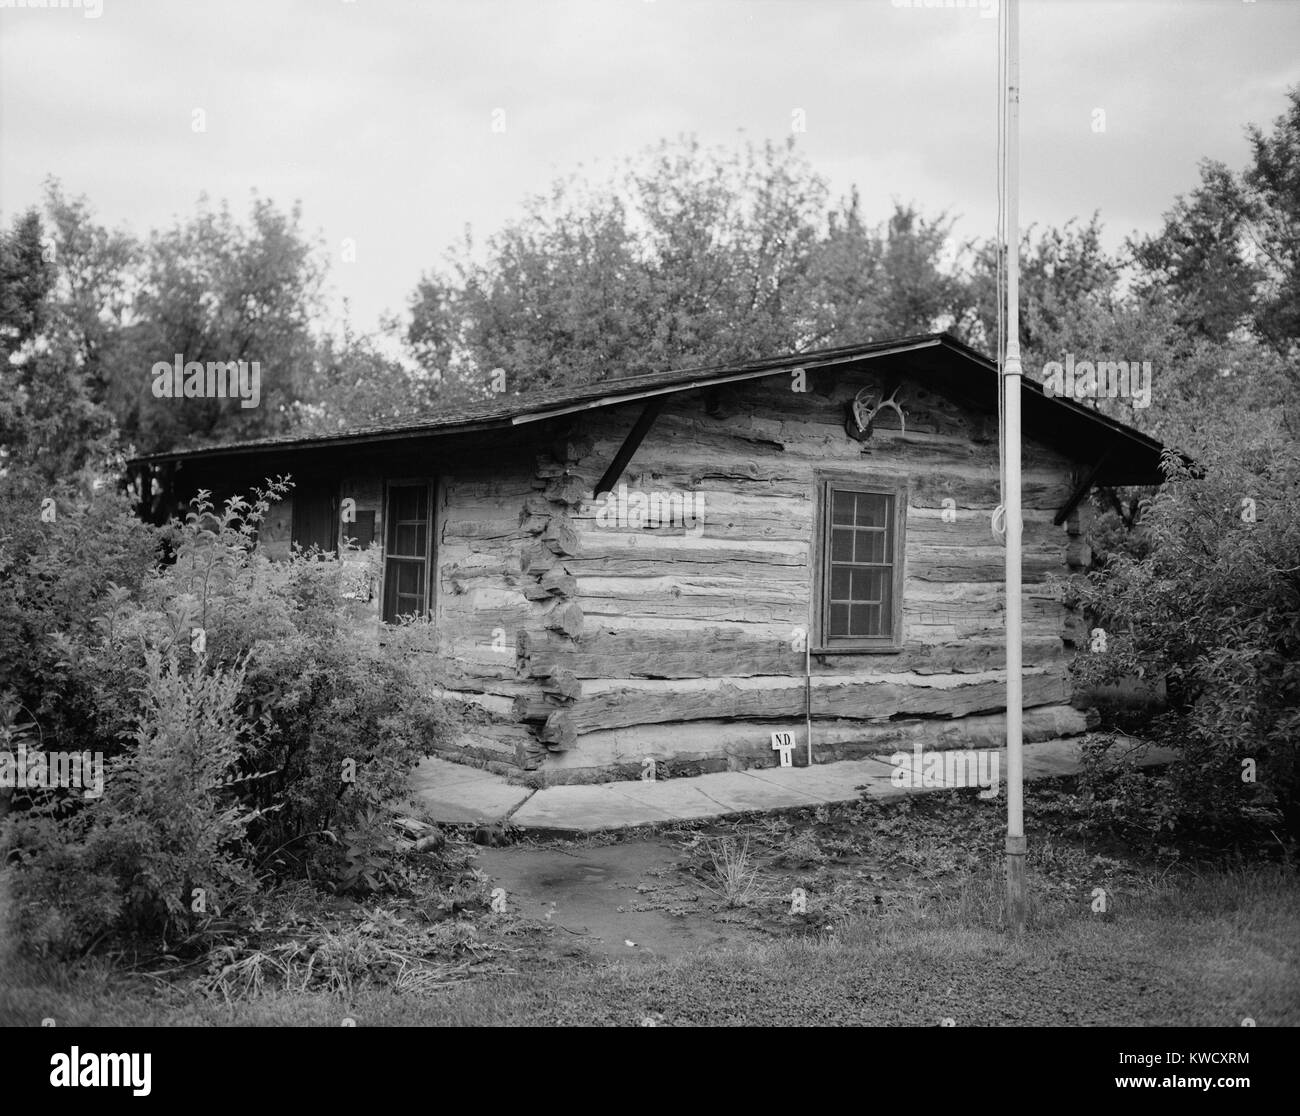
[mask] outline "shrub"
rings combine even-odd
[[[1113,555],[1081,588],[1081,601],[1108,634],[1106,654],[1083,654],[1075,667],[1087,682],[1104,682],[1135,673],[1164,679],[1168,688],[1169,710],[1153,720],[1149,735],[1181,756],[1162,780],[1161,826],[1169,830],[1233,824],[1264,797],[1279,811],[1292,836],[1300,837],[1300,448],[1275,414],[1254,417],[1255,430],[1241,430],[1204,454],[1194,471],[1172,455],[1166,455],[1167,483],[1153,499],[1143,522],[1149,545]],[[1255,763],[1257,782],[1247,781],[1249,763]]]
[[[0,677],[42,729],[52,746],[113,752],[132,719],[133,705],[125,678],[115,662],[101,659],[94,650],[102,635],[98,619],[115,595],[136,592],[156,563],[160,542],[157,532],[134,517],[126,497],[112,490],[89,494],[67,486],[51,486],[30,472],[15,468],[0,477]],[[54,499],[55,521],[41,520],[42,500]]]
[[[193,658],[190,635],[194,627],[202,628],[206,654],[215,661],[242,663],[241,709],[259,728],[258,745],[244,758],[248,802],[262,812],[250,831],[253,842],[272,868],[318,870],[331,880],[345,873],[345,840],[375,829],[383,817],[378,808],[403,792],[408,771],[449,731],[444,711],[420,683],[401,651],[379,647],[372,627],[359,627],[349,612],[343,566],[297,553],[288,562],[272,563],[253,544],[270,505],[289,485],[277,480],[249,501],[236,497],[217,510],[201,492],[184,523],[173,524],[167,537],[177,557],[143,585],[139,609],[121,608],[112,625],[124,647],[137,639]]]
[[[165,661],[156,649],[147,652],[132,745],[105,770],[102,796],[71,810],[67,790],[47,789],[25,792],[28,808],[12,819],[7,843],[14,876],[18,936],[36,953],[78,950],[109,928],[174,933],[192,928],[195,915],[219,914],[252,891],[253,881],[245,860],[244,837],[253,812],[241,802],[232,779],[236,763],[249,744],[249,726],[237,709],[243,672],[195,664],[183,672],[173,655]]]
[[[14,866],[20,932],[35,949],[79,949],[100,934],[132,932],[175,934],[236,908],[259,883],[258,873],[308,875],[339,889],[375,890],[393,881],[387,809],[419,757],[430,753],[450,727],[441,705],[428,694],[399,650],[385,650],[349,616],[342,566],[299,554],[287,563],[271,563],[253,544],[271,503],[289,487],[278,480],[249,500],[236,497],[217,510],[202,493],[183,522],[174,522],[161,534],[175,560],[140,574],[120,541],[107,570],[75,587],[85,612],[70,608],[66,627],[45,642],[60,692],[80,695],[79,719],[59,718],[47,744],[105,751],[108,789],[100,800],[74,800],[64,791],[27,797],[0,841]],[[50,546],[28,544],[20,577],[40,583]],[[10,703],[49,712],[38,674]],[[35,616],[24,615],[24,596],[9,604],[31,630],[60,607],[41,596]],[[196,887],[206,895],[205,910],[191,909]],[[134,574],[116,585],[107,574]],[[94,567],[93,553],[74,560]]]

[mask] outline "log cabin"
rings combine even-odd
[[[773,733],[789,733],[796,764],[913,749],[997,747],[1004,739],[1004,550],[994,517],[1000,501],[998,373],[995,363],[945,333],[763,359],[732,367],[672,371],[498,397],[420,419],[314,437],[276,438],[140,457],[129,463],[149,518],[163,518],[204,487],[220,497],[289,474],[296,487],[263,524],[257,545],[277,559],[299,546],[332,553],[353,578],[356,621],[383,639],[399,624],[433,688],[465,714],[453,759],[558,783],[637,777],[648,757],[669,775],[775,765]],[[1086,634],[1062,587],[1090,565],[1087,494],[1094,485],[1158,485],[1162,446],[1139,431],[1026,379],[1023,383],[1024,736],[1029,742],[1085,732],[1089,714],[1075,703],[1067,665]]]

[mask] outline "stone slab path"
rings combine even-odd
[[[524,830],[558,833],[586,833],[853,801],[862,796],[880,797],[924,792],[932,788],[895,787],[887,755],[790,768],[773,767],[656,781],[623,781],[595,784],[553,786],[534,791],[482,770],[434,758],[425,759],[412,774],[414,795],[435,821],[451,824],[483,824],[507,821]],[[1023,745],[1025,780],[1071,774],[1079,769],[1081,741],[1076,737]],[[1168,762],[1174,757],[1169,750],[1147,747],[1137,761],[1144,767]],[[1005,749],[998,754],[999,795],[1005,792]]]

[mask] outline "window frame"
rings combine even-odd
[[[819,655],[898,653],[905,648],[903,594],[906,577],[906,522],[910,488],[906,479],[816,469],[814,476],[815,515],[812,545],[813,559],[814,629],[811,653]],[[837,490],[894,497],[893,529],[894,537],[892,584],[891,634],[887,636],[863,637],[829,637],[829,613],[828,586],[830,566],[833,495]]]
[[[392,512],[393,490],[418,486],[426,486],[425,522],[426,526],[426,553],[423,558],[422,589],[425,607],[415,615],[423,619],[434,615],[434,570],[436,550],[436,531],[437,481],[431,477],[402,477],[385,478],[382,509],[382,562],[379,592],[379,618],[382,625],[393,627],[400,623],[400,616],[413,614],[395,614],[392,619],[387,618],[388,606],[390,559],[414,561],[416,557],[408,555],[392,555],[389,546],[390,533],[397,527]]]
[[[290,525],[290,552],[300,545],[305,552],[312,543],[302,544],[299,538],[301,528],[305,529],[307,521],[302,502],[306,496],[327,496],[330,508],[328,519],[334,527],[330,546],[322,549],[323,556],[338,558],[340,551],[339,527],[340,485],[337,480],[325,481],[313,481],[295,485],[290,495],[291,502]]]

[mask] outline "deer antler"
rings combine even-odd
[[[902,385],[897,385],[886,399],[879,398],[879,393],[872,393],[872,403],[863,402],[861,391],[852,401],[852,411],[854,420],[860,432],[865,436],[869,434],[876,418],[883,409],[891,409],[898,415],[900,423],[900,431],[905,433],[905,415],[895,399]]]

